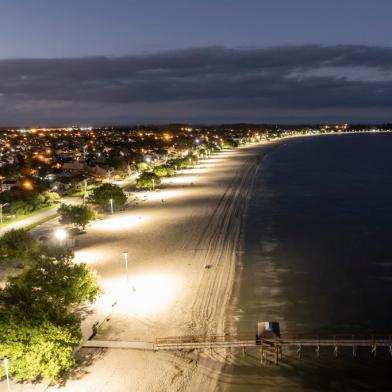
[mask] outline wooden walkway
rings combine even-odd
[[[169,351],[188,350],[227,349],[242,348],[243,352],[247,347],[259,347],[261,352],[275,354],[276,363],[281,356],[283,348],[295,348],[300,357],[303,347],[313,347],[317,355],[321,347],[331,347],[337,356],[339,348],[350,347],[355,355],[358,348],[363,347],[368,347],[373,355],[376,355],[377,348],[387,348],[392,356],[392,336],[384,337],[362,337],[335,335],[322,337],[296,336],[281,338],[262,339],[257,341],[255,339],[241,339],[237,337],[223,336],[183,336],[168,338],[161,338],[154,341],[111,341],[89,340],[84,343],[83,347],[109,348],[118,349],[130,349],[154,351],[164,350]]]

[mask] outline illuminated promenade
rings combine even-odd
[[[273,143],[244,147],[236,150],[221,152],[202,162],[193,169],[184,170],[176,177],[165,180],[164,189],[156,192],[137,193],[137,200],[132,200],[128,209],[89,226],[86,234],[77,238],[76,262],[83,261],[97,272],[100,283],[104,289],[106,298],[102,309],[87,318],[89,325],[107,318],[98,328],[95,339],[124,341],[141,340],[150,341],[163,336],[224,334],[226,305],[230,297],[235,271],[236,251],[239,235],[241,214],[246,201],[259,158],[273,147]],[[102,386],[110,384],[110,391],[177,390],[186,386],[188,391],[202,384],[213,390],[222,363],[218,360],[213,363],[208,371],[200,372],[198,367],[186,357],[169,354],[137,351],[85,348],[78,352],[83,362],[74,376],[69,377],[63,391],[92,391],[107,390]],[[129,266],[127,279],[123,251],[128,251]],[[43,385],[35,385],[26,390],[42,390]],[[91,328],[84,323],[85,336]]]

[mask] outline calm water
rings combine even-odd
[[[239,333],[253,331],[258,320],[280,320],[282,332],[357,332],[392,333],[392,134],[364,134],[316,137],[293,140],[269,153],[259,169],[243,227],[243,248],[241,282],[237,287],[240,300],[232,305],[231,316]],[[385,350],[379,349],[375,360],[367,350],[360,351],[358,359],[351,359],[351,350],[346,350],[336,359],[330,350],[324,350],[319,361],[312,351],[304,352],[304,359],[298,360],[292,352],[282,366],[257,367],[257,352],[250,352],[246,360],[235,359],[232,366],[227,366],[225,380],[233,391],[392,391],[392,359]]]

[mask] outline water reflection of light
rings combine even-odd
[[[132,228],[138,225],[141,221],[141,217],[136,215],[132,215],[126,214],[128,215],[123,215],[111,218],[105,219],[97,222],[91,227],[98,230],[117,231]],[[143,217],[143,223],[145,220]]]
[[[150,274],[133,276],[130,273],[128,281],[124,271],[124,277],[113,281],[107,285],[107,290],[117,299],[117,306],[120,311],[129,315],[150,315],[159,313],[163,311],[174,301],[175,297],[179,290],[179,285],[178,280],[173,276],[165,274]]]

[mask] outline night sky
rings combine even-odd
[[[0,8],[0,125],[14,125],[127,124],[177,122],[211,123],[224,122],[392,122],[392,55],[390,18],[392,14],[392,0],[343,0],[273,0],[165,0],[122,1],[82,0],[52,1],[46,0],[1,0]]]

